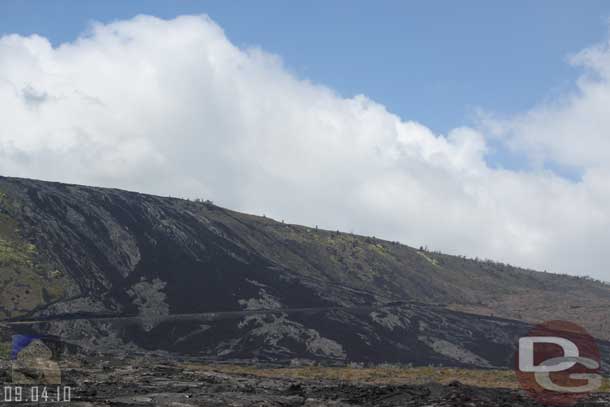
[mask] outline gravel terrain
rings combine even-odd
[[[464,385],[456,381],[446,385],[432,383],[420,385],[379,385],[329,380],[306,380],[281,377],[262,377],[250,374],[227,373],[213,367],[171,362],[155,359],[140,358],[108,361],[103,359],[82,362],[80,367],[62,368],[63,384],[70,383],[73,387],[72,406],[279,406],[287,407],[292,406],[375,406],[480,407],[539,406],[523,392],[509,389],[478,388]],[[597,406],[610,404],[610,394],[599,394],[579,403],[578,406]],[[18,405],[38,405],[22,403]]]

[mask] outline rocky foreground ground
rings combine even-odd
[[[222,365],[206,365],[144,358],[125,360],[98,359],[79,363],[72,366],[62,366],[62,384],[70,383],[73,387],[71,406],[252,406],[334,406],[338,407],[369,406],[484,407],[539,406],[519,389],[479,387],[463,384],[457,381],[447,383],[409,384],[367,383],[358,381],[358,376],[347,381],[342,378],[330,379],[295,377],[289,368],[284,375],[282,369],[261,369],[261,374],[251,373],[259,370],[254,368],[240,369],[228,368]],[[610,394],[599,394],[581,402],[577,406],[599,406],[610,405]]]

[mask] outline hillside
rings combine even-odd
[[[281,223],[270,219],[231,211],[212,204],[115,190],[0,177],[0,319],[36,319],[61,316],[67,318],[98,315],[140,316],[137,325],[121,320],[46,322],[29,328],[108,350],[126,346],[230,358],[282,359],[296,357],[341,360],[397,361],[421,364],[474,365],[488,367],[509,365],[515,337],[527,330],[527,322],[552,319],[576,320],[601,339],[610,339],[610,327],[606,311],[610,305],[610,286],[593,281],[526,270],[506,265],[429,252],[378,239]],[[238,311],[230,318],[197,317],[176,320],[171,315]],[[399,306],[386,306],[394,302],[406,302]]]

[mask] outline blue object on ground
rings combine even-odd
[[[16,360],[18,354],[30,344],[33,340],[40,339],[39,337],[26,335],[14,335],[12,338],[12,343],[11,360]]]

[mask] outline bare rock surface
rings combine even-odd
[[[420,385],[378,385],[328,380],[302,380],[279,377],[259,377],[254,375],[220,372],[211,367],[198,367],[193,365],[155,359],[140,358],[136,359],[90,361],[82,367],[64,370],[66,381],[74,384],[72,406],[236,406],[283,406],[325,406],[348,407],[358,406],[377,407],[405,406],[450,407],[533,407],[540,406],[521,391],[508,389],[478,388],[455,382],[445,385],[432,383]],[[607,405],[610,401],[610,394],[597,394],[579,403],[578,407]]]
[[[13,383],[24,384],[35,384],[39,383],[46,384],[61,384],[61,371],[58,363],[53,360],[53,353],[41,340],[34,340],[24,349],[19,353],[16,359],[12,364],[12,379]]]

